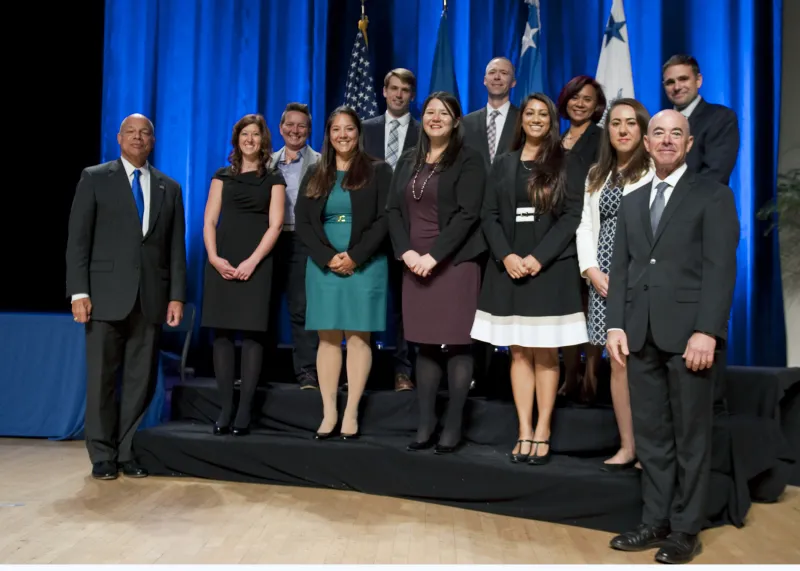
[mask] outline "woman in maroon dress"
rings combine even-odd
[[[398,162],[394,175],[388,203],[390,234],[396,257],[405,263],[402,293],[403,320],[406,339],[418,347],[416,369],[420,415],[416,439],[407,448],[412,451],[428,448],[436,444],[435,453],[454,452],[461,440],[462,415],[473,373],[470,332],[477,305],[481,282],[480,267],[476,258],[487,250],[480,228],[480,214],[486,174],[483,160],[478,152],[464,145],[459,125],[462,115],[458,100],[446,92],[435,92],[425,100],[422,110],[422,130],[416,149],[407,151]],[[434,435],[436,427],[435,402],[439,383],[445,367],[447,371],[449,399],[445,424],[437,443]]]

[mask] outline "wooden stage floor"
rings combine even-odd
[[[89,474],[91,467],[82,442],[57,442],[0,438],[0,564],[172,563],[399,564],[646,564],[653,562],[654,551],[632,554],[616,552],[607,547],[611,534],[586,529],[488,514],[413,501],[330,490],[155,477],[138,480],[94,481]],[[787,564],[800,562],[800,545],[796,535],[800,525],[800,488],[791,487],[778,504],[752,506],[745,529],[726,527],[703,532],[704,553],[694,562],[708,564]]]

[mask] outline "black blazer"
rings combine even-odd
[[[362,142],[365,152],[373,157],[385,160],[385,135],[386,115],[382,115],[366,120],[362,124]],[[411,116],[403,146],[399,154],[415,147],[419,138],[420,126],[420,122]]]
[[[438,189],[438,217],[440,233],[429,253],[439,264],[451,258],[454,265],[473,259],[486,251],[486,245],[480,231],[480,211],[484,193],[486,167],[478,152],[464,145],[454,163],[440,174]],[[396,257],[400,259],[404,253],[410,249],[410,228],[406,198],[406,188],[414,173],[414,151],[407,151],[398,162],[392,180],[387,207],[391,240]]]
[[[359,266],[366,262],[385,245],[388,229],[385,208],[388,190],[391,182],[392,170],[388,164],[382,161],[373,162],[373,174],[368,184],[359,190],[349,191],[352,210],[352,223],[350,240],[347,252],[351,259]],[[300,185],[295,210],[295,232],[309,250],[311,259],[321,268],[326,268],[328,263],[338,253],[330,243],[325,233],[323,225],[323,213],[328,197],[314,199],[307,197],[305,193],[308,182],[320,163],[310,166]]]
[[[166,319],[168,301],[186,301],[186,264],[184,211],[181,188],[177,182],[151,166],[150,170],[150,203],[148,231],[143,235],[131,186],[121,159],[84,169],[76,190],[69,219],[66,255],[66,296],[84,293],[89,295],[92,303],[92,320],[117,321],[126,318],[131,311],[138,295],[143,315],[153,324],[162,324]]]
[[[602,140],[603,129],[595,123],[591,123],[572,148],[567,151],[571,156],[580,159],[580,163],[573,160],[572,164],[574,169],[582,169],[584,182],[591,167],[598,159],[600,144]],[[566,133],[562,134],[562,139]]]
[[[522,149],[496,157],[487,181],[487,186],[481,215],[483,231],[489,246],[492,257],[504,269],[502,262],[505,257],[513,252],[512,247],[516,224],[516,189],[517,169],[522,168],[520,161]],[[558,209],[537,216],[537,220],[533,227],[538,239],[538,244],[531,253],[545,268],[556,260],[577,255],[575,233],[580,223],[583,207],[584,181],[581,177],[580,160],[567,155],[565,162],[567,188],[565,198]]]
[[[679,179],[667,203],[655,236],[650,225],[650,198],[653,181],[635,190],[623,198],[618,213],[607,303],[607,324],[609,329],[618,328],[626,331],[630,351],[639,351],[644,344],[649,326],[656,344],[661,350],[677,354],[684,353],[689,339],[694,332],[703,332],[725,340],[736,278],[736,257],[740,228],[732,190],[710,178],[687,171]]]
[[[491,163],[489,155],[487,132],[487,109],[486,106],[467,115],[462,118],[462,126],[465,144],[478,151],[484,160],[488,171]],[[509,109],[497,147],[495,158],[509,151],[513,142],[514,130],[520,109],[512,104]]]
[[[728,185],[732,171],[737,161],[740,139],[737,117],[734,111],[727,107],[721,105],[708,103],[702,98],[689,118],[690,132],[694,139],[692,148],[688,154],[686,160],[688,167],[696,173],[706,175],[723,184]]]

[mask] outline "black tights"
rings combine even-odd
[[[241,375],[240,400],[233,426],[239,428],[245,428],[249,426],[251,413],[252,402],[259,380],[262,366],[264,343],[264,333],[247,331],[243,333],[241,357]],[[235,365],[234,330],[215,329],[215,338],[213,344],[213,360],[216,378],[221,401],[222,410],[216,425],[223,426],[229,426],[233,410]]]
[[[439,345],[419,345],[419,351],[416,360],[416,375],[420,417],[416,440],[423,443],[430,438],[436,427],[436,416],[435,409],[437,393],[444,366],[447,368],[449,399],[444,427],[439,439],[439,444],[443,446],[455,446],[461,441],[463,412],[473,375],[473,358],[470,345],[450,345],[444,352]]]

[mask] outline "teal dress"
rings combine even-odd
[[[321,268],[309,258],[306,270],[306,330],[341,330],[367,332],[384,331],[386,326],[388,275],[388,261],[384,253],[377,253],[364,264],[356,267],[352,276],[342,276],[325,267]],[[350,194],[341,187],[345,171],[337,171],[336,182],[327,200],[323,213],[323,225],[326,236],[337,253],[347,251],[351,234],[352,214]]]

